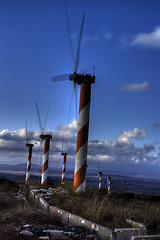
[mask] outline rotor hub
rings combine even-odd
[[[69,155],[66,153],[61,153],[61,155]]]
[[[50,135],[42,135],[44,134],[40,135],[40,138],[45,139],[52,139],[52,136]]]
[[[33,147],[35,145],[33,144],[27,144],[29,143],[25,144],[25,146],[29,147]]]
[[[94,76],[87,74],[80,74],[74,73],[70,75],[69,78],[69,79],[75,83],[78,83],[76,84],[81,85],[81,83],[91,84],[95,83],[95,76]]]

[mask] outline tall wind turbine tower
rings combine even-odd
[[[40,138],[43,140],[41,141],[45,140],[44,147],[43,163],[42,170],[41,185],[47,185],[48,171],[48,166],[49,156],[50,140],[52,139],[52,135],[47,135],[43,134],[44,130],[44,128],[42,128],[42,126],[39,110],[37,102],[36,103],[36,108],[39,122],[41,133]],[[49,107],[47,110],[47,111],[45,123],[46,123],[48,114]],[[45,127],[45,124],[44,125]]]
[[[62,152],[61,155],[63,155],[63,162],[62,173],[62,177],[61,184],[64,184],[65,182],[65,177],[66,163],[66,156],[69,154]]]
[[[29,147],[28,148],[28,155],[27,166],[26,175],[25,184],[27,185],[29,183],[30,177],[31,163],[32,153],[32,149],[34,145],[33,144],[29,144],[28,141],[27,125],[27,120],[26,123],[26,142],[25,146]]]
[[[79,39],[78,43],[77,54],[76,54],[74,70],[73,74],[66,74],[55,77],[52,78],[52,82],[56,81],[63,80],[67,77],[73,82],[74,89],[76,88],[76,84],[80,85],[81,86],[80,95],[79,108],[78,129],[77,135],[76,154],[75,164],[74,183],[74,188],[75,192],[85,192],[86,180],[87,157],[88,140],[89,120],[90,107],[91,89],[91,84],[95,83],[95,75],[87,74],[79,74],[77,73],[79,62],[80,50],[82,34],[85,16],[85,12],[83,16],[82,22]]]
[[[80,74],[73,73],[75,74],[69,76],[70,80],[74,81],[74,83],[81,85],[80,96],[79,108],[78,129],[77,134],[76,155],[75,165],[74,182],[74,188],[76,192],[85,192],[86,180],[87,157],[88,139],[89,122],[90,106],[91,90],[91,86],[95,81],[95,76]]]
[[[42,135],[44,134],[40,135],[40,138],[43,140],[45,140],[44,147],[43,163],[42,172],[41,185],[47,185],[48,169],[49,153],[50,143],[50,139],[52,139],[52,136],[50,135]]]

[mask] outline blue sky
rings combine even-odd
[[[160,111],[159,107],[160,97],[160,70],[159,66],[160,58],[160,19],[159,14],[160,2],[148,0],[134,1],[107,1],[103,0],[97,1],[71,0],[66,2],[68,11],[71,34],[74,50],[76,52],[78,39],[83,13],[86,12],[80,57],[79,71],[87,68],[86,72],[92,73],[94,64],[96,68],[96,82],[92,87],[90,121],[89,148],[92,153],[92,143],[96,141],[94,156],[89,155],[90,166],[96,166],[96,161],[101,161],[101,166],[108,166],[113,164],[126,165],[126,172],[129,164],[135,166],[142,165],[149,169],[154,166],[159,169],[159,159]],[[58,140],[53,138],[52,145],[57,144],[57,156],[61,145],[60,141],[61,131],[66,128],[66,124],[70,124],[71,131],[68,135],[73,137],[67,150],[72,150],[70,155],[74,166],[75,142],[76,134],[75,125],[76,115],[74,101],[72,105],[72,110],[69,118],[69,108],[72,90],[72,82],[68,81],[52,83],[50,78],[60,74],[73,72],[73,65],[65,15],[65,6],[64,1],[46,1],[42,0],[36,1],[0,0],[0,80],[1,84],[0,105],[1,116],[0,121],[0,148],[2,152],[0,162],[13,163],[17,144],[17,138],[23,151],[25,138],[23,130],[26,118],[31,124],[31,135],[35,136],[39,128],[35,105],[36,100],[38,102],[43,123],[48,105],[50,102],[50,109],[46,128],[53,131]],[[103,144],[104,152],[98,147]],[[121,151],[121,160],[117,160]],[[39,141],[36,137],[33,141]],[[51,158],[55,158],[54,152]],[[10,134],[11,139],[7,140]]]

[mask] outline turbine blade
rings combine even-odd
[[[67,74],[57,75],[59,76],[52,77],[52,82],[63,81],[68,80],[70,74],[68,72]]]
[[[47,119],[48,119],[49,107],[50,109],[50,104],[48,104],[46,115],[46,117],[44,123],[44,130],[46,127]]]
[[[67,1],[64,1],[65,7],[65,13],[67,26],[67,30],[69,39],[70,49],[72,54],[73,66],[75,62],[75,57],[73,47],[71,35],[71,33],[69,21],[68,12],[67,5]]]
[[[78,44],[77,52],[76,57],[75,65],[74,68],[74,72],[77,72],[78,70],[79,62],[80,52],[80,48],[81,44],[82,34],[84,22],[85,17],[85,13],[84,11],[82,22],[80,33]]]
[[[75,100],[76,114],[76,121],[77,119],[77,84],[73,82],[74,92],[75,96]]]
[[[40,116],[38,105],[37,101],[36,103],[36,107],[38,119],[40,128],[41,134],[43,134],[43,130]]]
[[[27,119],[26,121],[26,144],[28,144],[28,137],[27,124]]]
[[[67,126],[67,130],[64,130],[62,138],[62,153],[64,149],[65,139],[65,132],[69,131],[68,130],[68,125],[70,120],[71,110],[73,99],[74,92],[74,88],[72,88],[71,98],[70,101],[69,108],[68,117]]]

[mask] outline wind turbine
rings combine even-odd
[[[44,132],[44,128],[42,128],[42,125],[39,111],[38,104],[36,101],[36,106],[37,114],[39,122],[41,133],[40,138],[43,140],[41,141],[45,140],[44,147],[43,163],[42,170],[41,185],[47,185],[48,169],[49,154],[50,142],[51,138],[52,140],[52,135],[47,135],[43,134]],[[48,113],[49,108],[48,107],[46,118],[47,119]],[[46,122],[47,121],[46,119],[45,124]]]
[[[26,175],[25,184],[27,185],[29,183],[30,177],[31,163],[32,153],[32,149],[34,145],[35,144],[30,144],[28,143],[28,139],[27,124],[27,120],[26,122],[26,142],[25,146],[29,147],[28,148],[28,155],[27,166]]]
[[[101,190],[102,186],[102,172],[98,172],[99,180],[99,190]]]
[[[63,164],[62,173],[62,177],[61,184],[64,184],[65,182],[65,177],[66,163],[66,156],[69,154],[62,152],[61,155],[63,155]]]
[[[89,120],[90,106],[91,88],[91,84],[95,83],[95,75],[87,74],[81,74],[77,73],[79,64],[80,50],[82,35],[83,28],[85,16],[84,12],[80,31],[77,52],[75,60],[74,70],[73,74],[66,74],[55,77],[52,78],[53,83],[55,81],[64,80],[68,77],[73,83],[73,84],[75,91],[75,95],[76,93],[76,84],[77,84],[81,86],[80,95],[79,108],[78,129],[77,134],[76,155],[75,163],[74,184],[74,188],[75,192],[85,192],[86,180],[87,158],[88,138]]]

